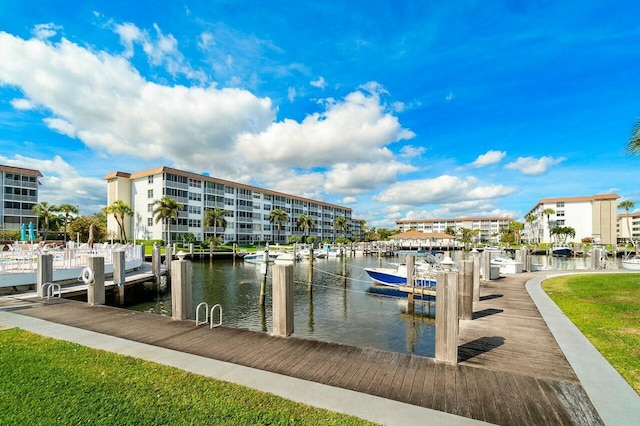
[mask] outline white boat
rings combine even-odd
[[[499,266],[500,273],[508,273],[513,274],[522,273],[523,269],[523,265],[522,262],[518,262],[513,259],[506,257],[498,257],[491,260],[491,266]]]
[[[573,249],[568,244],[564,243],[554,243],[551,249],[552,255],[552,256],[559,257],[568,257],[572,255],[573,251]]]
[[[314,250],[313,254],[314,258],[323,258],[327,257],[327,253],[322,251],[323,250]],[[308,249],[301,249],[300,254],[303,258],[308,259],[310,256],[310,250]]]
[[[296,260],[300,260],[302,257],[299,253],[295,253],[291,251],[292,252],[281,252],[273,253],[277,255],[276,256],[275,260],[279,262],[292,262]]]
[[[245,262],[254,263],[264,263],[264,256],[265,256],[264,252],[258,252],[254,253],[251,253],[244,256],[243,259]],[[271,263],[275,261],[278,255],[279,254],[277,254],[273,252],[268,252],[268,262]]]
[[[621,265],[622,263],[622,268],[629,270],[640,270],[640,256],[636,255],[637,256],[630,257],[622,260]]]

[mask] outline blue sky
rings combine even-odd
[[[82,213],[91,213],[106,205],[106,184],[101,177],[113,171],[133,172],[164,165],[349,206],[371,226],[393,228],[395,219],[485,216],[512,216],[519,220],[542,198],[592,195],[613,192],[640,205],[637,172],[640,158],[627,155],[625,149],[634,123],[640,118],[640,6],[637,2],[541,1],[382,2],[216,1],[1,1],[0,6],[0,163],[42,170],[40,201],[79,204]]]

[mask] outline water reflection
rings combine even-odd
[[[294,336],[359,346],[383,349],[434,357],[434,323],[424,316],[433,315],[434,303],[416,301],[414,313],[409,314],[407,297],[393,297],[371,293],[372,284],[363,267],[385,265],[385,259],[358,257],[347,259],[347,265],[343,264],[340,258],[318,259],[313,262],[313,272],[309,267],[309,262],[297,262],[294,267]],[[259,305],[261,275],[259,265],[237,262],[216,260],[211,263],[207,261],[193,263],[193,307],[205,301],[211,306],[218,303],[224,308],[224,325],[260,331],[272,332],[271,278],[269,273],[265,307]],[[169,292],[161,293],[150,293],[152,300],[130,307],[137,310],[147,310],[151,307],[160,307],[171,312],[171,297]]]

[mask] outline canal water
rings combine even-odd
[[[386,262],[396,262],[397,258],[381,259],[374,257],[347,257],[346,277],[342,276],[343,268],[342,258],[315,259],[312,282],[309,286],[309,261],[295,262],[294,267],[294,331],[293,336],[358,346],[433,357],[435,337],[435,301],[416,301],[414,310],[410,314],[406,297],[379,294],[364,270],[365,267],[390,267]],[[223,310],[223,324],[227,326],[267,332],[272,332],[271,271],[268,276],[265,308],[259,307],[259,296],[262,277],[260,265],[241,261],[217,260],[212,262],[208,260],[193,261],[193,309],[201,302],[206,302],[210,307],[219,303]],[[149,289],[145,291],[140,302],[136,302],[127,308],[157,314],[171,315],[171,295],[169,290],[161,291]],[[572,269],[589,269],[589,258],[555,258],[544,256],[534,256],[531,262],[549,269],[567,270]],[[458,260],[460,253],[454,253],[454,260]]]

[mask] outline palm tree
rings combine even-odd
[[[277,237],[277,243],[280,239],[280,232],[283,224],[289,221],[289,214],[285,211],[281,209],[275,209],[270,211],[269,217],[269,221],[277,225],[278,232]]]
[[[513,236],[514,244],[519,245],[520,244],[521,232],[524,228],[524,224],[521,222],[515,221],[511,221],[509,224],[508,229],[509,233]]]
[[[54,213],[58,210],[56,206],[43,201],[33,206],[33,210],[43,222],[44,239],[46,242],[47,236],[48,238],[48,233],[50,222]]]
[[[109,206],[104,209],[106,214],[112,214],[116,220],[119,227],[121,241],[126,243],[127,239],[126,235],[125,220],[125,216],[132,216],[133,213],[131,208],[128,204],[121,200],[116,200],[113,204]]]
[[[640,119],[635,124],[632,130],[632,134],[630,138],[628,143],[627,150],[630,154],[640,155]]]
[[[298,216],[297,221],[298,227],[302,230],[303,234],[303,237],[304,237],[305,237],[306,233],[307,228],[309,231],[315,228],[315,223],[314,218],[308,215],[302,214]],[[305,242],[306,238],[302,238]]]
[[[183,204],[180,203],[175,200],[168,197],[169,196],[164,196],[159,200],[155,200],[152,205],[154,206],[152,214],[153,213],[156,223],[162,221],[166,228],[167,236],[167,243],[171,244],[170,235],[170,222],[172,218],[178,218],[178,211],[184,208]]]
[[[630,209],[631,209],[635,207],[635,203],[633,201],[629,200],[625,200],[618,204],[618,208],[624,209],[626,214],[628,215]],[[626,217],[626,220],[628,231],[629,236],[633,244],[633,239],[631,234],[629,217]],[[639,136],[640,138],[640,133]]]
[[[555,214],[555,210],[554,210],[551,208],[545,208],[541,213],[542,215],[547,217],[547,225],[549,229],[549,233],[550,241],[551,243],[551,235],[550,219],[550,215]]]
[[[344,238],[344,233],[348,231],[349,227],[349,224],[347,220],[344,216],[339,216],[334,219],[334,227],[333,225],[334,233],[334,241],[335,239],[335,231],[337,230],[341,231],[341,234]]]
[[[217,206],[213,209],[205,209],[204,222],[205,227],[214,227],[214,238],[217,238],[217,228],[220,227],[226,230],[227,222],[225,216],[227,213],[227,211]]]
[[[65,229],[64,238],[65,244],[67,240],[68,230],[68,225],[70,221],[70,214],[78,215],[79,212],[77,206],[70,204],[63,204],[58,207],[58,211],[64,213],[64,225]]]
[[[532,235],[534,236],[534,242],[538,242],[536,241],[535,240],[534,225],[532,224],[537,221],[538,217],[534,214],[533,213],[529,213],[524,218],[526,223],[527,223]]]

